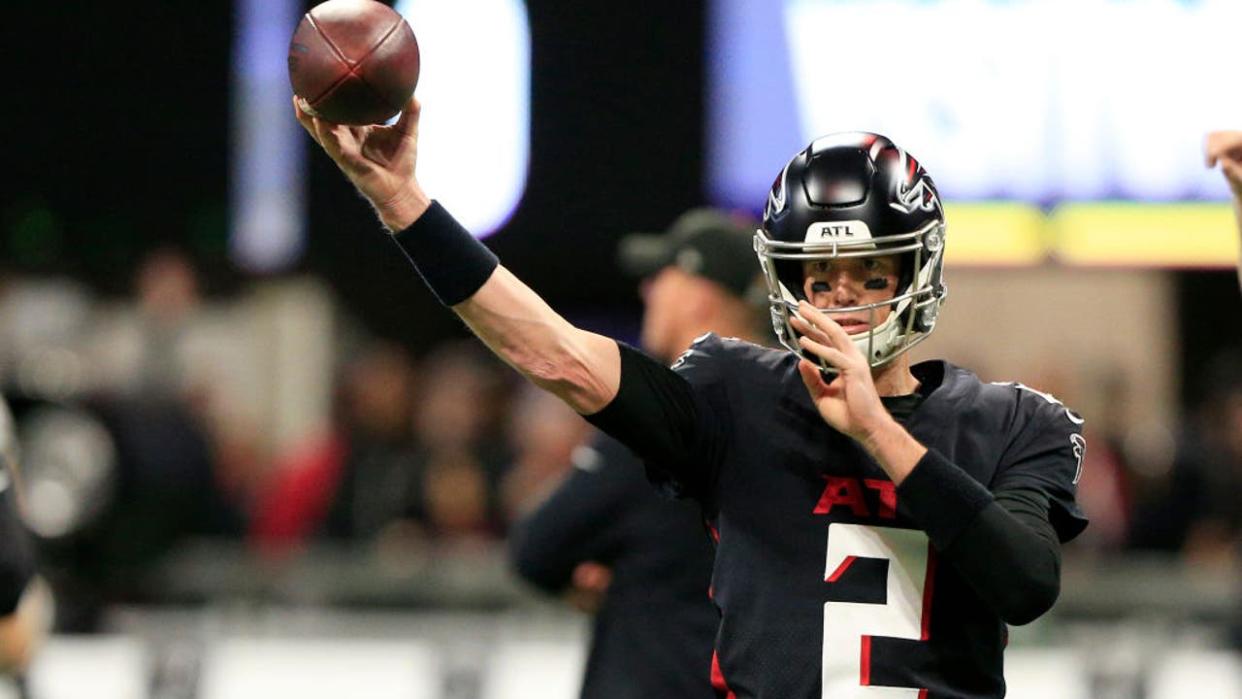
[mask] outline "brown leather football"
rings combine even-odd
[[[294,93],[304,100],[316,116],[337,123],[355,125],[382,123],[398,113],[414,91],[419,77],[420,53],[414,33],[402,16],[388,6],[374,0],[329,0],[314,7],[304,15],[291,40],[288,56],[288,69]]]

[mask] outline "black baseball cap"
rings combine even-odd
[[[636,277],[647,277],[668,266],[676,266],[684,271],[716,282],[738,297],[748,298],[760,269],[753,247],[754,223],[714,208],[695,208],[679,216],[664,233],[632,233],[622,238],[619,247],[620,264],[625,272]]]

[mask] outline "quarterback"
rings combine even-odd
[[[1060,546],[1087,525],[1074,497],[1083,450],[1082,419],[1054,399],[1017,384],[985,384],[967,370],[939,360],[912,365],[906,351],[933,331],[946,292],[942,271],[947,230],[936,186],[918,161],[882,135],[854,132],[821,137],[792,158],[775,179],[754,244],[768,287],[773,323],[784,349],[772,349],[709,334],[699,338],[671,368],[620,342],[573,327],[507,269],[422,190],[415,175],[419,105],[413,98],[392,126],[344,127],[317,120],[295,105],[297,118],[371,204],[433,293],[504,361],[636,452],[658,486],[701,503],[718,544],[711,591],[721,617],[710,674],[721,697],[904,699],[988,698],[1005,696],[1002,657],[1008,624],[1027,624],[1051,608],[1059,592]]]

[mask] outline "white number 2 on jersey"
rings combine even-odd
[[[930,590],[928,582],[934,571],[935,559],[930,553],[929,540],[923,531],[833,522],[828,530],[825,582],[835,582],[857,558],[875,558],[888,560],[886,604],[828,602],[824,604],[823,673],[822,699],[925,699],[926,689],[870,685],[872,636],[926,640],[930,618],[928,609]]]

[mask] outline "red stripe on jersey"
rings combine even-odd
[[[937,555],[935,550],[929,542],[927,568],[923,598],[923,604],[921,626],[921,641],[929,641],[930,634],[931,612],[935,576],[937,564]]]
[[[847,556],[833,573],[825,579],[825,582],[836,582],[841,575],[853,564],[857,557],[855,556]]]
[[[917,699],[927,699],[928,693],[928,689],[920,689]]]
[[[863,635],[861,639],[860,664],[860,684],[863,686],[870,686],[871,637],[868,635]]]
[[[718,696],[727,699],[736,699],[736,694],[730,690],[722,672],[719,662],[718,652],[713,650],[711,670],[711,683]]]

